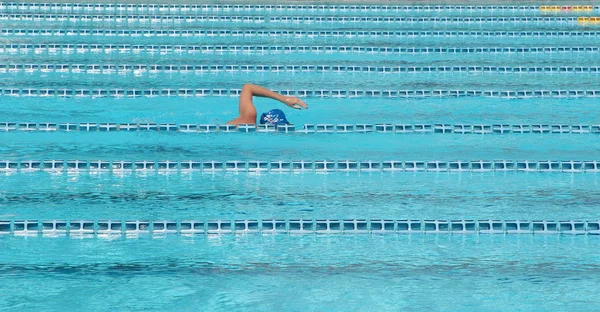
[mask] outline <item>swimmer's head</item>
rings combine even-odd
[[[285,115],[284,112],[279,109],[274,109],[262,114],[260,118],[260,124],[267,124],[276,125],[285,124],[289,124],[288,120],[287,120]]]

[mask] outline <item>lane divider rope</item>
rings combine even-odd
[[[600,23],[600,16],[595,16],[593,17],[578,17],[578,22],[584,24],[590,23],[595,24],[596,24]]]
[[[307,89],[291,90],[273,90],[287,96],[331,98],[420,98],[465,97],[516,98],[593,98],[600,97],[600,89],[596,90],[439,90],[372,90],[348,89],[344,90],[334,89]],[[182,88],[174,89],[167,88],[147,89],[137,89],[99,88],[95,89],[79,88],[74,89],[68,88],[33,88],[5,87],[0,90],[0,96],[27,97],[79,97],[83,98],[114,97],[119,98],[126,97],[130,98],[145,97],[192,97],[223,96],[238,97],[242,89],[227,89],[223,88],[201,89]]]
[[[426,134],[437,133],[460,134],[523,134],[527,133],[542,134],[581,134],[600,133],[600,124],[596,125],[537,124],[408,124],[390,123],[370,124],[366,123],[356,124],[305,124],[301,125],[287,124],[276,125],[262,124],[241,124],[237,126],[224,124],[191,124],[161,123],[110,123],[84,122],[76,123],[62,122],[58,123],[46,122],[42,123],[30,122],[0,122],[0,131],[49,132],[57,131],[66,132],[112,132],[151,131],[189,133],[294,133],[300,134],[323,133],[394,133],[401,134],[422,133]]]
[[[16,73],[27,72],[69,73],[76,74],[118,74],[147,72],[156,73],[197,73],[195,74],[224,72],[231,73],[263,72],[300,73],[304,72],[331,73],[358,73],[381,74],[408,73],[469,73],[504,74],[508,73],[531,74],[600,74],[600,66],[539,66],[535,67],[519,66],[465,66],[461,65],[445,66],[377,66],[343,65],[273,65],[259,64],[249,65],[245,64],[207,65],[181,64],[73,64],[66,63],[60,64],[39,63],[19,64],[12,63],[8,64],[0,64],[0,72]]]
[[[158,53],[162,54],[185,53],[264,53],[274,54],[283,53],[339,53],[396,54],[476,54],[480,53],[503,54],[522,54],[531,53],[538,54],[575,53],[579,54],[586,53],[600,53],[600,46],[551,46],[529,47],[414,47],[392,46],[316,46],[294,45],[159,45],[105,44],[0,44],[0,53],[20,54],[63,53],[71,54],[102,53],[106,54],[115,53],[121,54]]]
[[[316,11],[335,12],[368,12],[372,13],[387,12],[434,12],[457,11],[479,12],[500,11],[536,13],[538,11],[587,11],[600,10],[600,6],[586,5],[551,6],[544,5],[540,6],[490,5],[318,5],[308,4],[264,5],[208,4],[136,4],[114,3],[61,3],[43,2],[37,3],[15,2],[0,2],[0,11],[13,11],[17,10],[30,11],[74,13],[92,11],[100,13],[202,13],[209,11],[234,11],[255,12],[306,11],[311,14]]]
[[[438,17],[434,16],[420,17],[386,16],[281,16],[273,15],[269,16],[247,15],[169,15],[106,15],[70,14],[28,14],[14,13],[12,14],[0,14],[0,20],[19,21],[61,22],[80,23],[86,22],[95,23],[104,23],[108,22],[115,23],[184,23],[188,24],[193,23],[317,23],[419,23],[457,23],[461,24],[470,23],[511,23],[515,24],[528,23],[543,24],[566,23],[578,23],[578,17],[568,16],[544,16],[528,17],[520,16],[498,17]]]
[[[542,38],[585,39],[600,37],[600,31],[519,31],[458,31],[442,30],[438,31],[416,30],[399,31],[389,30],[380,31],[358,30],[341,30],[337,31],[323,30],[308,31],[300,30],[193,30],[131,29],[26,29],[4,28],[0,30],[0,36],[44,36],[63,37],[78,36],[82,37],[91,36],[140,37],[225,37],[229,38],[238,36],[251,37],[271,37],[278,36],[296,39],[303,38],[320,38],[341,37],[354,39],[363,38],[372,40],[379,38],[387,39],[392,38],[403,39],[426,38],[469,38],[473,37],[490,38],[525,38],[529,39]]]
[[[41,235],[45,236],[64,235],[141,235],[145,234],[160,235],[166,234],[177,235],[198,235],[257,234],[283,234],[300,235],[323,234],[471,234],[539,234],[600,235],[600,220],[565,220],[561,221],[547,220],[426,220],[410,219],[406,220],[382,219],[324,219],[258,219],[244,220],[240,219],[226,220],[112,220],[0,220],[0,235]]]
[[[575,12],[588,12],[593,11],[598,7],[595,7],[591,5],[573,5],[553,6],[549,6],[543,5],[539,7],[540,11],[545,12],[558,12],[567,13],[572,11]]]
[[[402,161],[398,160],[382,161],[369,160],[365,161],[347,160],[301,160],[289,161],[285,160],[269,161],[248,161],[232,160],[228,161],[172,160],[140,160],[136,161],[120,160],[26,160],[0,160],[0,172],[29,172],[38,171],[79,173],[84,172],[140,172],[144,173],[178,171],[184,172],[195,171],[212,173],[221,172],[254,173],[277,173],[294,172],[298,173],[319,172],[323,173],[332,172],[474,172],[534,172],[591,173],[600,172],[600,160],[581,161],[577,160],[547,160],[543,161],[527,160],[516,161],[511,160],[440,161]]]

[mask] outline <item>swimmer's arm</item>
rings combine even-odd
[[[297,109],[303,108],[308,109],[308,105],[296,97],[285,96],[260,86],[252,84],[245,84],[242,89],[239,100],[239,110],[240,116],[228,122],[227,124],[256,124],[257,112],[252,100],[253,96],[256,96],[270,98],[280,101],[290,107]]]
[[[296,97],[290,96],[285,96],[260,86],[252,84],[245,84],[242,89],[242,95],[246,89],[254,96],[264,97],[274,99],[279,101],[294,109],[299,109],[303,108],[308,109],[307,104],[303,102],[303,101]]]

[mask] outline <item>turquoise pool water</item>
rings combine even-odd
[[[246,5],[195,5],[0,3],[0,247],[0,309],[25,311],[77,309],[131,311],[139,310],[288,311],[418,311],[497,311],[594,310],[597,305],[599,206],[600,121],[595,113],[600,95],[599,27],[577,22],[577,17],[598,15],[600,7],[543,13],[538,6]],[[305,111],[284,110],[293,125],[278,128],[255,126],[227,127],[223,124],[237,115],[237,97],[244,82],[259,84],[285,94],[301,96],[311,107]],[[283,106],[267,99],[255,99],[259,112]]]
[[[370,310],[397,311],[438,310],[531,311],[543,308],[562,310],[573,308],[587,311],[594,310],[598,280],[598,256],[592,251],[598,248],[598,238],[589,236],[570,237],[518,235],[499,236],[495,235],[416,235],[385,236],[377,235],[307,236],[261,235],[237,236],[210,236],[121,239],[16,238],[3,240],[3,247],[11,254],[3,257],[1,291],[12,295],[0,298],[4,308],[15,307],[25,310],[62,310],[67,303],[70,307],[97,310],[124,310],[131,311],[176,309],[185,311],[200,310],[235,310],[254,311],[277,310]],[[564,294],[576,294],[574,298],[567,301]],[[53,286],[39,287],[40,283]]]

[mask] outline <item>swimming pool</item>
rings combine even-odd
[[[95,310],[320,310],[440,310],[495,311],[594,310],[597,300],[600,221],[597,211],[600,163],[600,121],[594,113],[600,93],[600,28],[589,19],[600,14],[599,6],[479,5],[276,5],[57,3],[4,3],[0,3],[0,64],[2,107],[0,122],[0,292],[1,309],[38,310],[88,309]],[[311,108],[306,111],[285,110],[292,126],[224,126],[237,114],[237,97],[243,84],[250,82],[305,99]],[[276,102],[257,98],[260,112],[279,106]]]

